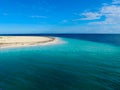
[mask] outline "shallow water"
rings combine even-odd
[[[120,47],[118,46],[97,42],[87,41],[79,39],[76,39],[62,38],[65,42],[66,43],[55,45],[42,46],[32,47],[17,48],[11,49],[1,49],[0,52],[0,88],[3,90],[120,90]]]

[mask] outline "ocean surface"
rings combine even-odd
[[[47,35],[50,36],[54,36],[59,37],[62,41],[63,39],[64,43],[60,44],[41,46],[26,47],[18,48],[0,49],[0,90],[120,90],[120,35],[110,34],[109,35],[105,34],[104,35],[98,34],[85,35],[77,34],[70,34],[68,35],[62,34],[60,35]]]

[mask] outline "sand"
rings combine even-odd
[[[60,40],[58,38],[54,37],[43,37],[39,36],[41,37],[37,36],[0,36],[0,48],[4,48],[17,47],[34,46],[43,45],[56,44],[60,42]]]

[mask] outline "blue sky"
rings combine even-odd
[[[13,33],[120,33],[120,0],[0,0],[0,34],[6,33],[4,34]]]

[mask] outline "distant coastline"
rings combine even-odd
[[[60,39],[59,39],[56,37],[49,37],[45,36],[47,37],[43,36],[0,36],[0,48],[10,48],[19,47],[34,46],[43,45],[56,44],[61,42]]]

